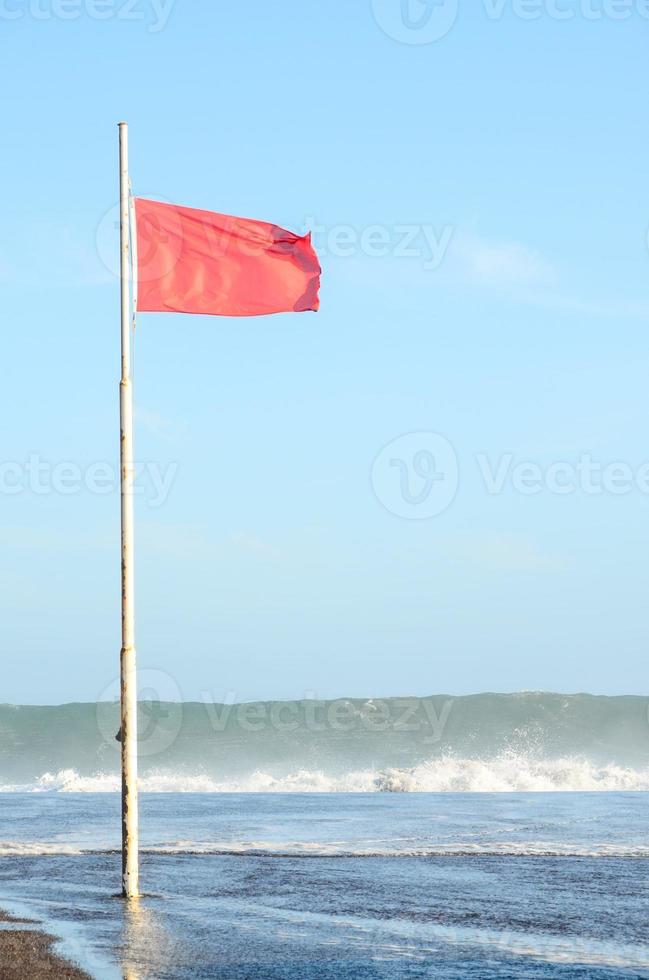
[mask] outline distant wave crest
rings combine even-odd
[[[20,857],[78,855],[84,853],[82,848],[77,847],[58,842],[31,842],[9,841],[0,841],[0,857],[12,856],[13,857]]]
[[[261,771],[236,779],[219,780],[209,775],[161,772],[147,774],[140,778],[140,791],[146,793],[324,793],[416,792],[461,793],[479,792],[494,793],[521,792],[596,792],[649,791],[649,768],[636,769],[617,764],[599,765],[578,757],[544,759],[508,752],[491,759],[469,759],[450,756],[438,758],[410,768],[367,769],[339,774],[330,774],[323,771],[302,769],[288,775],[280,776]],[[81,775],[73,768],[54,773],[47,773],[31,784],[0,786],[0,792],[111,793],[120,792],[120,779],[117,774],[100,773],[90,776]]]

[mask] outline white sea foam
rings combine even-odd
[[[649,846],[620,843],[591,844],[550,841],[537,841],[503,842],[486,839],[479,842],[460,840],[453,843],[415,846],[394,841],[390,846],[381,846],[371,841],[362,842],[246,841],[197,841],[187,840],[143,846],[142,850],[146,853],[176,855],[188,854],[199,855],[228,855],[288,857],[350,858],[438,857],[451,856],[570,857],[649,858]]]
[[[548,840],[504,842],[488,838],[478,842],[463,838],[446,844],[437,843],[432,845],[395,840],[391,842],[365,841],[294,841],[232,840],[214,841],[184,840],[156,843],[143,843],[140,849],[144,853],[162,855],[240,856],[245,857],[330,858],[414,858],[487,856],[510,857],[534,857],[649,858],[649,845],[621,843],[600,843],[566,842]],[[112,846],[100,845],[69,845],[56,841],[37,841],[25,842],[0,840],[0,857],[51,857],[117,853],[119,845],[116,840]]]
[[[26,857],[47,855],[51,856],[68,855],[77,855],[83,853],[83,849],[56,842],[30,842],[8,841],[0,841],[0,857],[13,856],[19,856]]]
[[[543,759],[515,753],[505,753],[494,758],[481,760],[446,756],[406,769],[391,768],[358,770],[336,775],[319,770],[300,770],[283,777],[260,771],[241,778],[220,780],[205,774],[190,775],[168,772],[149,773],[140,778],[140,791],[146,793],[333,793],[408,792],[466,793],[473,792],[499,793],[518,792],[616,792],[649,791],[649,768],[638,769],[617,764],[599,765],[578,757]],[[71,768],[54,774],[45,773],[31,785],[0,785],[0,792],[115,793],[120,791],[119,774],[106,772],[84,777]]]

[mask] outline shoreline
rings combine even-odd
[[[91,980],[91,976],[75,964],[63,958],[52,950],[57,938],[41,929],[38,922],[28,919],[16,918],[0,910],[0,980],[80,980]]]

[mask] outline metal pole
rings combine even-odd
[[[134,599],[133,426],[133,392],[131,368],[131,332],[129,270],[129,190],[128,167],[128,124],[123,122],[119,124],[120,174],[120,236],[121,316],[120,447],[122,623],[121,674],[121,753],[122,775],[122,895],[127,898],[136,898],[139,894],[137,758],[137,699]]]

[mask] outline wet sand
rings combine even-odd
[[[77,980],[90,980],[89,975],[53,953],[51,948],[56,939],[37,929],[25,929],[23,925],[28,924],[28,920],[13,919],[0,911],[0,923],[9,925],[0,927],[0,980]],[[11,923],[23,926],[19,929],[11,929]]]

